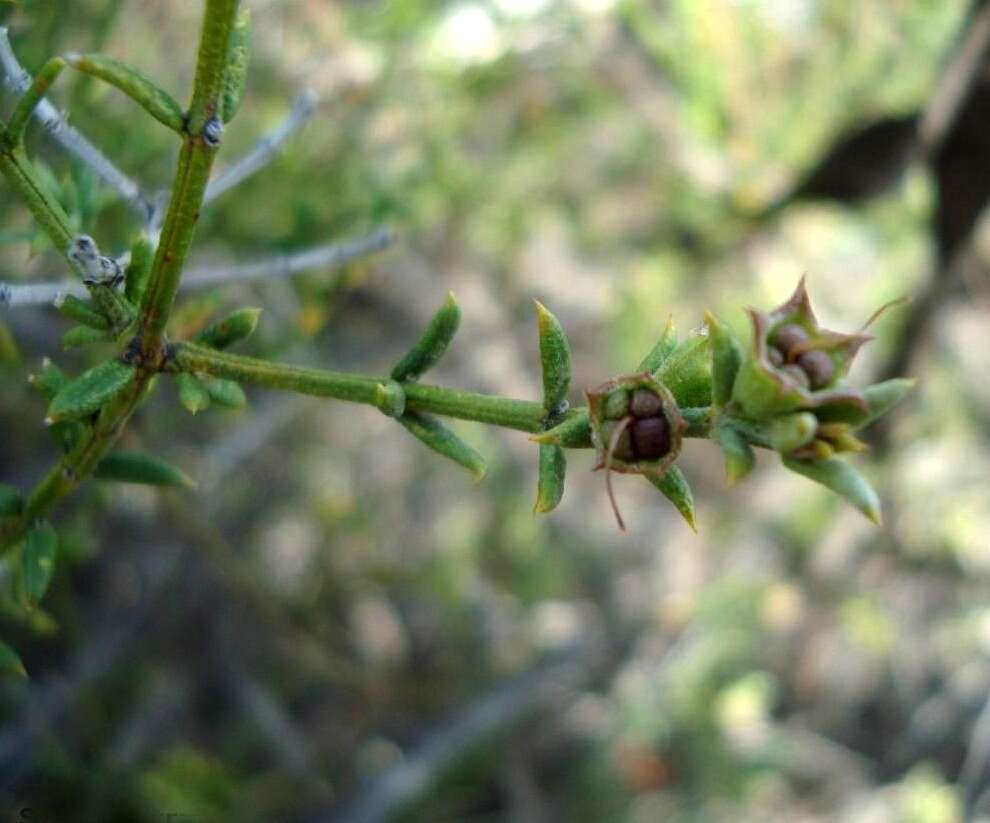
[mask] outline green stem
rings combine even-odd
[[[238,0],[207,0],[205,11],[192,101],[187,117],[186,131],[170,202],[148,283],[140,308],[139,332],[143,357],[154,364],[162,357],[164,331],[177,291],[188,251],[191,245],[212,166],[219,144],[219,135],[204,138],[204,128],[220,123],[215,117],[223,81],[228,43],[237,13]]]
[[[0,145],[0,171],[10,185],[20,196],[55,247],[61,253],[65,253],[72,239],[72,233],[69,227],[69,219],[59,203],[40,181],[30,160],[22,147],[14,144],[5,132]]]
[[[187,130],[167,215],[150,280],[141,305],[140,329],[144,362],[152,368],[142,370],[131,387],[106,405],[88,435],[45,476],[29,495],[23,514],[0,525],[0,550],[8,548],[21,538],[31,523],[46,514],[85,479],[114,444],[142,397],[161,357],[163,334],[195,226],[219,140],[204,140],[202,130],[216,113],[223,80],[228,41],[237,11],[238,0],[207,0],[192,102],[187,119]],[[64,254],[72,241],[68,218],[56,200],[41,184],[27,156],[4,127],[0,131],[0,172],[24,201],[56,247]]]
[[[0,529],[0,552],[12,546],[22,537],[33,522],[49,513],[59,501],[74,491],[78,486],[92,471],[117,440],[124,426],[143,396],[148,382],[152,375],[145,372],[128,388],[102,409],[95,424],[87,436],[70,452],[63,457],[34,488],[28,498],[23,511],[18,518],[4,521]]]
[[[389,382],[391,378],[351,374],[283,364],[220,351],[193,343],[178,343],[173,350],[174,363],[179,371],[208,374],[217,377],[255,383],[273,388],[375,406],[379,403],[378,386]],[[422,412],[489,424],[531,433],[543,431],[546,413],[541,403],[478,393],[419,383],[406,383],[402,385],[406,399],[405,408],[409,411]],[[710,412],[708,408],[681,410],[689,424],[688,437],[708,437]],[[581,414],[580,410],[573,409],[564,418]]]

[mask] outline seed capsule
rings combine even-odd
[[[669,452],[671,443],[670,428],[666,419],[662,417],[650,417],[637,420],[632,427],[632,439],[635,452],[639,458],[651,460],[661,458]]]
[[[629,408],[631,414],[637,418],[652,418],[662,414],[662,403],[658,395],[647,389],[640,388],[632,392]]]
[[[833,379],[835,372],[835,366],[830,356],[822,350],[812,350],[802,353],[797,359],[797,364],[807,375],[812,389],[819,389],[829,384]]]
[[[598,467],[614,472],[662,476],[678,455],[686,426],[672,392],[664,383],[648,373],[616,377],[587,394],[589,405],[588,414],[592,441],[598,452]]]
[[[809,335],[805,328],[795,323],[789,323],[777,330],[773,337],[772,343],[779,348],[789,359],[791,351],[797,346],[805,342],[809,339]]]
[[[784,364],[785,359],[781,350],[774,346],[769,346],[767,353],[768,359],[773,366],[780,367]]]

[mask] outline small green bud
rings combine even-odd
[[[815,436],[818,426],[818,422],[814,414],[810,412],[799,412],[774,418],[766,424],[767,438],[772,448],[782,454],[789,454],[809,444]]]

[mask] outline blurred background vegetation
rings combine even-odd
[[[538,520],[531,514],[537,450],[519,433],[456,426],[490,461],[489,477],[475,485],[380,414],[363,408],[253,390],[246,411],[186,415],[167,381],[125,434],[125,443],[162,454],[201,482],[195,494],[91,483],[59,512],[62,562],[45,611],[26,616],[3,602],[2,635],[23,653],[31,681],[0,684],[0,821],[190,821],[844,821],[948,823],[990,815],[990,392],[987,379],[990,235],[978,225],[990,168],[990,121],[973,93],[942,153],[873,181],[908,138],[983,2],[956,0],[404,0],[348,2],[249,0],[256,36],[245,102],[226,134],[219,164],[229,163],[277,124],[305,86],[320,94],[320,109],[270,166],[213,204],[200,225],[194,262],[241,262],[390,225],[399,235],[391,250],[347,267],[190,297],[188,315],[249,304],[266,308],[251,352],[334,368],[385,372],[452,288],[464,308],[462,330],[436,382],[531,399],[540,395],[533,297],[554,310],[572,339],[576,388],[633,369],[671,315],[687,331],[711,308],[745,332],[744,306],[781,303],[803,272],[825,325],[854,331],[885,300],[908,294],[916,307],[888,312],[852,373],[861,383],[900,362],[921,386],[859,461],[883,495],[886,525],[879,530],[828,493],[766,460],[743,486],[726,491],[718,449],[690,440],[682,460],[699,504],[697,536],[646,483],[616,479],[629,531],[618,533],[590,454],[574,453],[562,508]],[[139,67],[184,101],[190,88],[201,3],[149,0],[4,1],[0,12],[21,62],[33,72],[55,52],[100,50]],[[0,479],[28,489],[57,455],[42,425],[44,402],[24,381],[43,355],[80,370],[94,354],[58,351],[65,322],[50,308],[0,311]],[[67,74],[51,94],[77,127],[150,191],[169,185],[176,140],[114,91]],[[138,230],[133,214],[34,127],[29,142],[85,232],[120,253]],[[0,190],[0,281],[45,280],[67,274],[7,188]],[[852,193],[810,174],[843,136],[885,121],[910,125],[851,159]],[[947,260],[962,248],[968,264],[949,277]]]

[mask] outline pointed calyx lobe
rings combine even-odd
[[[841,385],[859,348],[872,338],[867,335],[842,333],[823,329],[815,318],[802,277],[795,292],[785,303],[769,312],[749,309],[753,332],[751,352],[742,364],[733,386],[732,399],[747,418],[762,419],[802,409],[829,409],[830,416],[836,419],[855,418],[867,411],[863,392]]]

